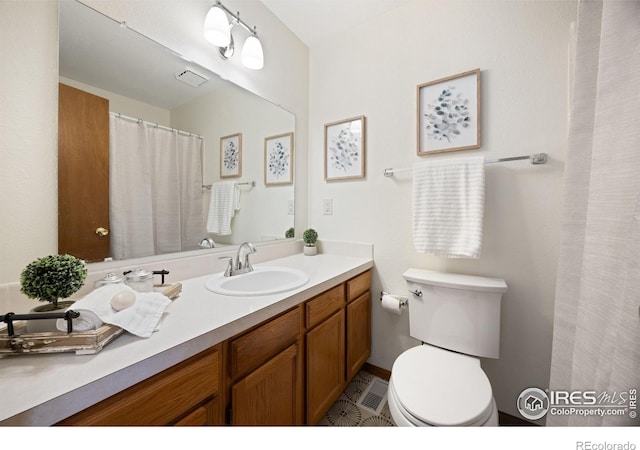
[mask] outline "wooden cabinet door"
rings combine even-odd
[[[303,384],[302,345],[300,341],[289,347],[233,385],[232,390],[232,425],[300,425],[303,421]]]
[[[371,345],[371,298],[370,291],[366,293],[347,305],[347,362],[347,380],[351,380],[357,373],[370,355]]]
[[[99,229],[109,230],[109,100],[59,83],[58,151],[58,253],[63,254],[67,253],[90,262],[103,260],[110,255],[110,240],[108,234]]]
[[[307,333],[306,342],[307,391],[306,395],[307,403],[307,423],[311,425],[318,423],[328,409],[339,396],[345,387],[345,309],[341,310]]]

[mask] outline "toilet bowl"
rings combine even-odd
[[[427,345],[421,345],[407,350],[398,357],[394,363],[388,389],[388,403],[394,423],[398,426],[498,426],[498,414],[489,381],[476,358]]]

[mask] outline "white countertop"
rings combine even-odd
[[[209,275],[182,281],[183,287],[181,295],[172,302],[160,324],[160,329],[147,339],[139,338],[126,332],[94,355],[77,355],[70,353],[27,355],[11,355],[0,358],[0,385],[3,389],[0,404],[0,425],[51,425],[208,348],[231,337],[320,293],[335,285],[345,281],[373,266],[373,259],[329,254],[321,254],[311,257],[297,254],[253,265],[257,267],[277,266],[294,268],[305,271],[310,277],[309,282],[298,289],[284,293],[257,297],[232,297],[215,294],[205,289],[204,284]]]

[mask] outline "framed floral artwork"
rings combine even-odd
[[[429,82],[417,86],[417,153],[420,155],[480,148],[480,68]]]
[[[265,138],[264,149],[264,169],[265,185],[289,184],[293,183],[293,132],[290,132]]]
[[[356,117],[326,124],[324,130],[324,165],[325,181],[339,180],[365,177],[366,123],[365,115]]]
[[[225,136],[220,138],[220,178],[231,177],[240,177],[242,174],[242,133],[236,133],[236,134]]]

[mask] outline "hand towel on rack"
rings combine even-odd
[[[234,216],[236,211],[240,209],[240,192],[235,182],[219,182],[212,185],[210,203],[208,214],[207,227],[208,232],[220,235],[229,235],[232,233],[231,226],[231,220]]]
[[[447,158],[415,164],[413,168],[413,233],[414,245],[417,251],[450,258],[479,258],[481,252],[483,225],[485,189],[484,168],[484,157],[470,157],[466,158]]]

